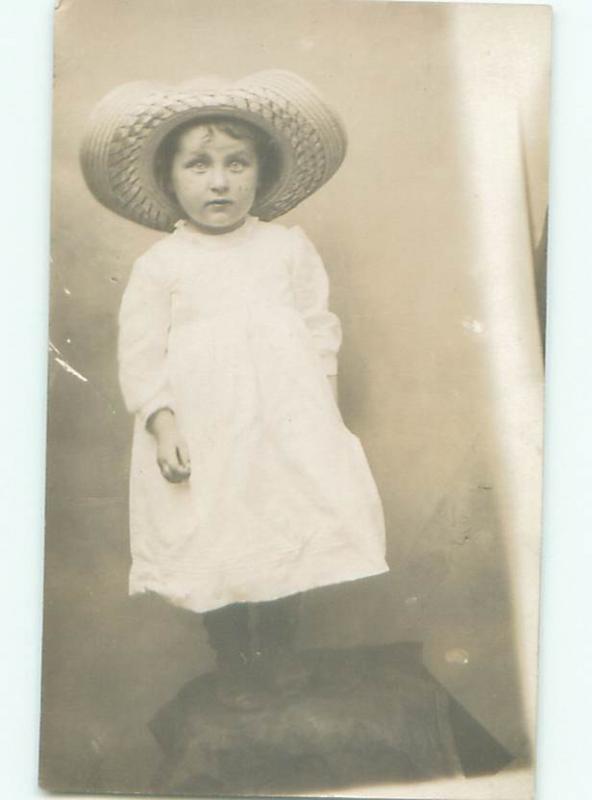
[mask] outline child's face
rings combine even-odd
[[[255,200],[258,175],[258,162],[254,143],[247,139],[235,139],[219,129],[198,124],[182,133],[171,166],[171,184],[180,206],[196,227],[205,232],[214,234],[228,232],[240,226],[248,214]]]

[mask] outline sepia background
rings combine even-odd
[[[280,221],[303,226],[322,254],[331,278],[333,307],[343,322],[345,340],[340,361],[340,402],[346,422],[362,440],[382,496],[387,516],[389,576],[317,591],[306,600],[301,635],[302,645],[346,646],[370,642],[420,641],[431,673],[525,766],[532,758],[536,667],[546,181],[549,17],[545,8],[430,5],[366,2],[196,2],[192,0],[70,0],[56,13],[52,279],[42,746],[42,782],[56,789],[139,791],[157,750],[144,725],[181,684],[213,665],[200,619],[149,597],[128,598],[127,475],[132,421],[124,411],[115,376],[116,314],[131,264],[159,235],[117,217],[96,203],[83,183],[78,164],[78,146],[90,109],[111,87],[126,81],[152,78],[176,82],[204,72],[236,77],[271,66],[292,69],[313,81],[341,113],[349,134],[349,153],[333,181]]]

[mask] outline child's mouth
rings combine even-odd
[[[231,200],[227,199],[216,199],[214,200],[208,201],[207,206],[220,207],[224,207],[231,204],[232,202]]]

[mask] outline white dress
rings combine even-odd
[[[316,587],[387,572],[383,515],[380,499],[360,443],[344,425],[326,376],[336,373],[336,355],[342,338],[338,319],[327,309],[328,281],[320,258],[302,230],[250,219],[229,235],[205,235],[180,222],[174,233],[160,241],[136,261],[121,305],[119,351],[120,380],[127,408],[136,415],[130,478],[130,526],[132,561],[129,592],[155,591],[177,605],[200,613],[241,601],[267,601]],[[163,479],[156,462],[154,437],[145,428],[147,418],[161,407],[172,408],[191,455],[190,480],[176,485]]]

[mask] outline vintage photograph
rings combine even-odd
[[[535,754],[548,174],[548,117],[551,15],[548,7],[337,0],[66,0],[56,9],[53,125],[51,308],[40,785],[52,792],[210,797],[287,795],[516,800],[532,797]]]

